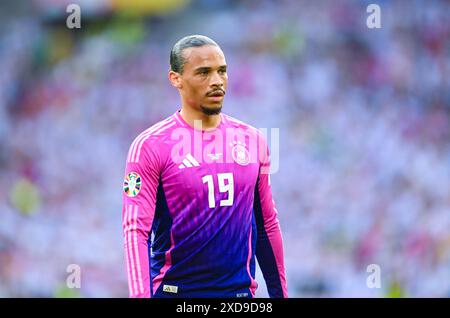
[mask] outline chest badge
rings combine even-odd
[[[239,141],[234,141],[229,145],[233,148],[232,149],[231,151],[233,160],[238,164],[244,166],[248,165],[250,161],[250,155],[247,149],[246,148],[246,144]]]

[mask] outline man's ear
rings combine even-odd
[[[172,86],[177,87],[175,88],[181,89],[182,87],[181,78],[179,73],[171,70],[168,74],[169,81],[171,82]]]

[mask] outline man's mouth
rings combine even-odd
[[[220,97],[225,95],[225,92],[222,90],[216,90],[212,92],[207,94],[208,97]]]

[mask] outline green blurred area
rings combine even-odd
[[[61,285],[57,287],[54,293],[53,297],[56,298],[80,298],[81,296],[80,292],[76,289],[72,288],[69,288],[65,285],[61,284]]]
[[[23,214],[26,215],[31,215],[37,211],[41,205],[41,196],[37,187],[28,179],[22,178],[15,182],[11,190],[10,195],[10,199],[13,207]]]

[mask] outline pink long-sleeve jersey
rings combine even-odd
[[[254,297],[257,286],[255,279],[255,255],[258,260],[271,297],[287,297],[282,238],[275,204],[272,198],[269,174],[269,152],[265,139],[260,131],[225,114],[220,114],[221,122],[217,129],[205,131],[198,127],[194,128],[187,124],[178,112],[142,132],[132,143],[127,156],[123,192],[123,208],[122,213],[125,255],[130,297]]]

